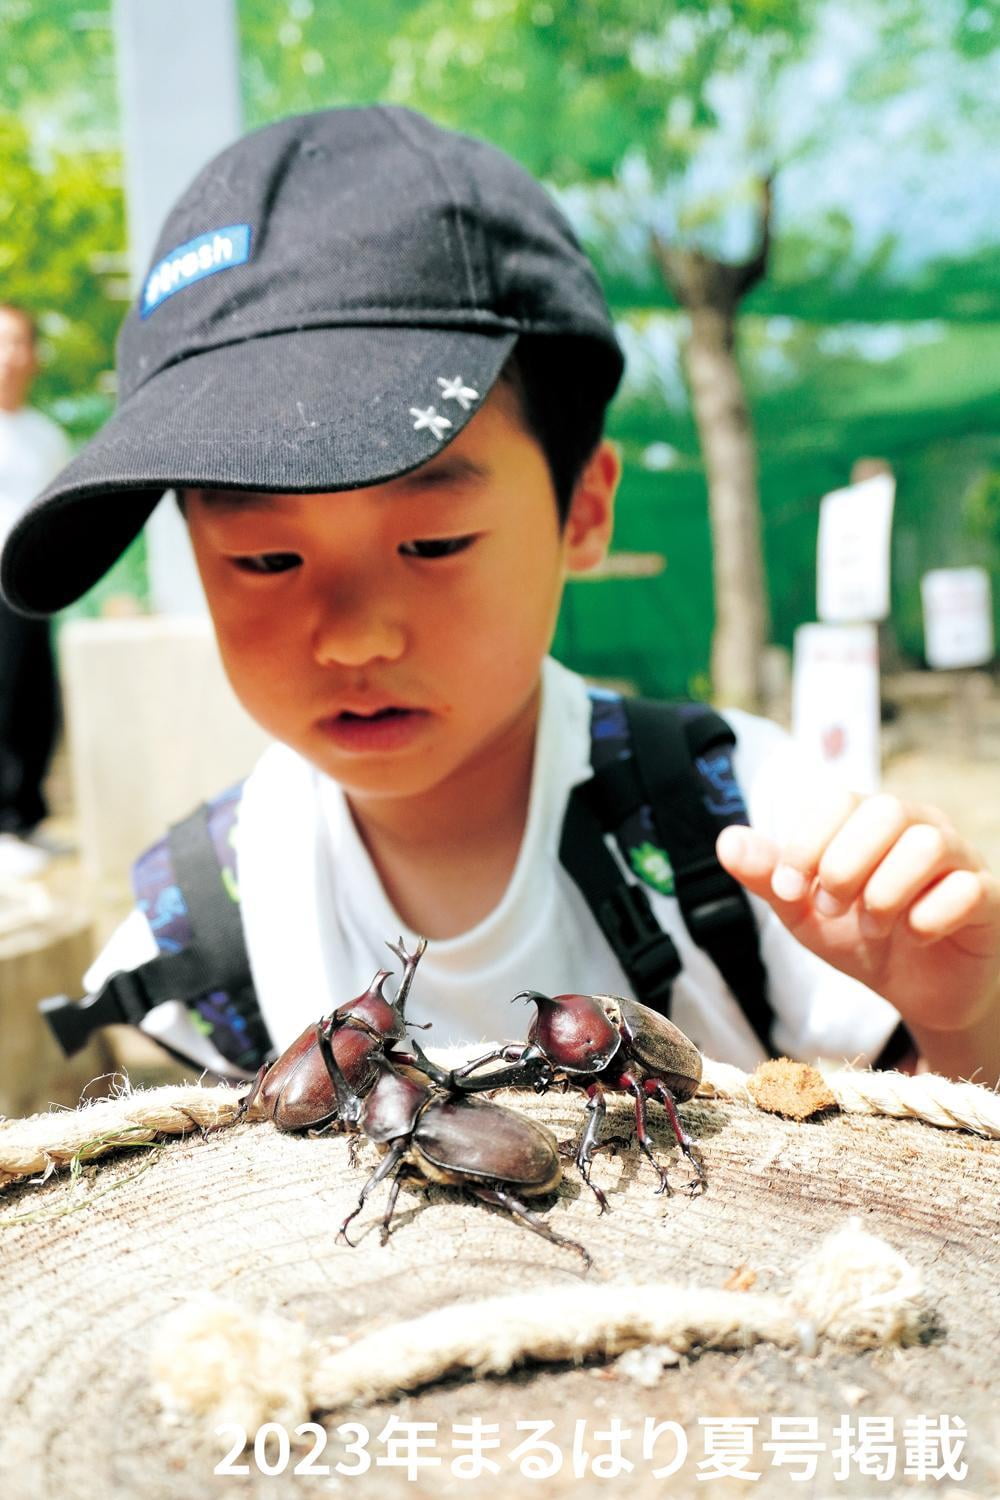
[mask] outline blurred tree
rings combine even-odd
[[[0,0],[0,112],[14,114],[27,128],[37,148],[59,142],[78,150],[116,150],[116,89],[109,0]]]
[[[84,435],[107,416],[113,387],[109,363],[128,288],[121,278],[109,285],[107,270],[118,266],[124,239],[121,193],[117,177],[118,158],[114,153],[94,152],[74,156],[52,151],[40,162],[24,126],[7,114],[0,117],[0,297],[22,304],[38,316],[43,340],[44,370],[36,388],[36,401],[53,410],[63,424]]]
[[[77,436],[85,436],[106,419],[113,394],[113,344],[128,295],[124,257],[125,239],[109,4],[103,0],[87,6],[75,0],[0,0],[0,295],[22,303],[38,315],[43,339],[44,369],[33,396]]]

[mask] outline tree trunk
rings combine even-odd
[[[761,661],[769,633],[769,615],[763,555],[755,447],[744,387],[734,352],[734,319],[727,311],[703,306],[691,312],[691,333],[684,353],[694,412],[706,468],[712,545],[715,614],[710,667],[715,700],[752,710],[761,706]]]
[[[762,183],[762,214],[759,250],[747,262],[737,265],[720,262],[696,250],[675,249],[654,238],[654,253],[665,280],[690,319],[690,335],[683,351],[693,410],[705,464],[712,540],[715,619],[711,649],[713,697],[722,703],[758,710],[762,702],[762,661],[770,627],[754,437],[744,385],[735,354],[736,312],[741,299],[766,271],[770,240],[771,182]]]

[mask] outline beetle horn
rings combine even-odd
[[[521,999],[532,1001],[537,1005],[543,1003],[548,1003],[551,998],[539,992],[531,989],[527,989],[520,992],[513,997],[511,1003]]]
[[[386,945],[403,963],[404,968],[399,990],[394,1003],[394,1007],[401,1019],[403,1017],[406,999],[418,964],[427,946],[427,940],[423,937],[419,938],[414,952],[410,954],[406,951],[402,935],[397,945],[388,941]]]

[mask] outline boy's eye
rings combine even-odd
[[[258,575],[269,575],[285,572],[298,566],[301,561],[299,554],[278,552],[236,557],[232,559],[234,565],[238,570]]]
[[[427,560],[451,556],[468,549],[478,538],[474,535],[418,540],[402,543],[399,548],[400,555]]]

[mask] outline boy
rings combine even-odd
[[[120,410],[10,536],[1,581],[16,606],[40,612],[60,608],[97,579],[138,531],[166,487],[179,490],[227,672],[247,709],[278,739],[244,786],[237,831],[242,925],[261,1014],[279,1051],[311,1020],[364,988],[399,927],[431,938],[410,1014],[433,1021],[437,1044],[517,1032],[506,1002],[520,988],[623,992],[629,982],[557,855],[570,790],[589,777],[591,705],[581,680],[546,658],[565,577],[599,562],[609,542],[619,462],[600,430],[623,363],[597,281],[565,222],[532,178],[494,149],[441,130],[408,111],[378,106],[289,119],[243,139],[206,168],[172,212],[119,347]],[[877,1059],[901,1015],[927,1065],[956,1076],[1000,1073],[1000,888],[939,814],[806,785],[785,835],[772,836],[796,763],[777,729],[747,715],[731,715],[740,739],[736,764],[755,826],[722,833],[718,858],[751,892],[781,1051]],[[653,902],[682,959],[671,1014],[708,1054],[751,1067],[763,1049],[709,957],[689,939],[669,897]],[[145,1027],[217,1072],[237,1073],[177,1007],[158,1006]],[[148,922],[135,912],[87,983],[156,952]]]

